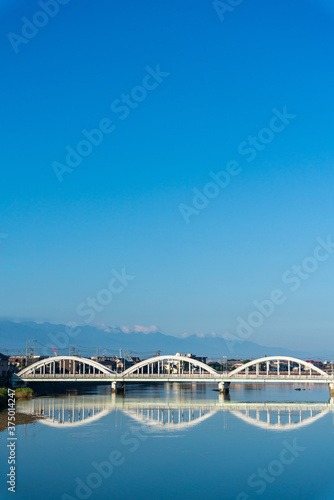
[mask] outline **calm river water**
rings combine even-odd
[[[136,385],[128,386],[125,395],[112,395],[108,387],[99,387],[86,392],[65,391],[55,396],[43,396],[30,401],[17,402],[17,411],[28,414],[41,414],[44,418],[32,424],[18,425],[16,429],[16,495],[7,490],[6,475],[9,471],[8,458],[8,431],[0,433],[1,487],[0,498],[64,500],[75,499],[158,499],[212,499],[216,498],[237,500],[258,499],[299,499],[334,500],[334,494],[334,405],[330,404],[328,387],[306,386],[300,392],[282,385],[265,387],[233,385],[229,397],[219,395],[215,386],[163,385],[148,386]]]

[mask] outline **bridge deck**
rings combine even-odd
[[[47,374],[43,375],[37,374],[32,374],[21,378],[26,382],[83,382],[87,381],[104,382],[136,383],[145,382],[169,382],[192,383],[247,383],[252,384],[281,383],[298,383],[327,384],[333,382],[330,378],[326,378],[312,374],[312,376],[307,374],[299,375],[276,375],[272,374],[268,375],[239,374],[233,377],[228,377],[226,373],[219,376],[215,376],[210,374],[152,374],[133,374],[125,376],[121,374],[60,374]]]

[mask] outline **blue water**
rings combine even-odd
[[[333,451],[334,437],[334,415],[327,387],[307,386],[301,392],[286,386],[233,386],[229,398],[218,394],[214,386],[183,386],[175,385],[129,386],[125,395],[113,396],[105,386],[85,394],[69,393],[52,397],[39,397],[31,401],[18,402],[17,410],[28,414],[39,413],[44,415],[44,419],[32,424],[21,425],[16,427],[16,499],[135,499],[198,499],[217,498],[243,500],[256,498],[263,499],[334,499]],[[6,488],[8,432],[0,433],[1,486],[0,499],[14,498]]]

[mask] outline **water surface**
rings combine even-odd
[[[20,499],[138,499],[191,499],[215,498],[244,500],[253,498],[272,499],[334,499],[333,457],[334,429],[334,415],[327,388],[309,385],[299,392],[285,385],[261,386],[234,385],[228,398],[220,395],[215,386],[167,384],[144,386],[135,384],[128,387],[125,395],[112,395],[106,386],[81,393],[70,391],[52,396],[42,396],[30,401],[17,402],[17,411],[40,415],[44,418],[32,424],[16,426],[17,480],[15,498]],[[0,498],[12,498],[13,494],[6,490],[8,432],[0,433],[0,454],[2,477]]]

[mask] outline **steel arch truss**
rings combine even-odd
[[[70,376],[83,375],[114,375],[115,373],[99,363],[90,359],[84,358],[80,358],[76,356],[54,356],[39,361],[27,367],[19,372],[16,376],[23,378],[33,378],[38,375],[42,376],[63,375]]]
[[[159,375],[196,375],[206,377],[210,376],[215,377],[219,377],[220,375],[217,371],[204,363],[186,356],[176,355],[167,355],[163,356],[158,356],[144,360],[129,368],[120,374],[123,378],[138,375],[145,375],[143,374],[152,375],[154,374]]]
[[[305,375],[305,371],[311,375],[315,373],[325,379],[330,379],[329,375],[325,372],[312,364],[297,358],[286,356],[268,356],[248,362],[229,373],[228,377],[232,378],[239,374],[242,375],[243,371],[247,375],[254,372],[249,369],[255,367],[255,375],[259,376],[263,375],[263,365],[265,369],[264,375],[268,375],[273,372],[273,362],[276,362],[275,366],[277,375],[284,374],[290,376],[295,373],[294,368],[298,368],[298,376]]]

